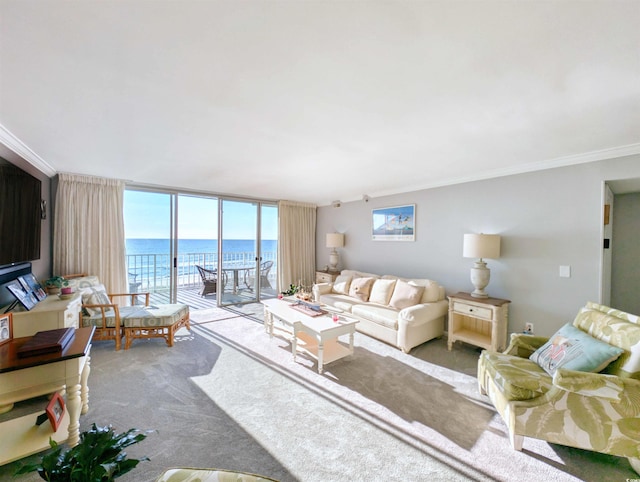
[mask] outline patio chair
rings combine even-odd
[[[260,278],[260,283],[261,289],[268,288],[273,288],[268,278],[269,273],[273,266],[274,261],[265,261],[260,264],[259,274]],[[245,283],[248,289],[252,291],[255,281],[255,269],[245,271]]]
[[[218,274],[217,270],[210,270],[197,265],[196,265],[201,277],[203,283],[203,287],[200,295],[204,297],[204,296],[208,294],[217,292]],[[226,284],[226,275],[223,271],[223,276],[222,280],[223,286]]]
[[[129,293],[137,293],[142,283],[137,281],[137,278],[138,274],[133,272],[128,272],[129,278]]]

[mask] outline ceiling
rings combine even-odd
[[[0,128],[19,148],[45,171],[77,173],[124,179],[135,183],[267,199],[287,199],[326,205],[335,200],[347,201],[516,173],[640,153],[640,1],[331,1],[309,0],[177,1],[123,0],[115,1],[1,0],[0,5]]]

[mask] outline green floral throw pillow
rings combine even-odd
[[[548,342],[533,353],[529,358],[536,363],[548,373],[553,376],[557,369],[561,367],[567,369],[588,372],[599,372],[623,353],[622,349],[608,344],[594,338],[570,324],[566,324],[551,337]]]

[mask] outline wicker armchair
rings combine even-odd
[[[262,289],[267,288],[273,288],[268,278],[270,270],[272,269],[274,262],[272,261],[265,261],[260,264],[259,273],[260,281],[260,285]],[[248,289],[252,290],[255,284],[255,269],[245,271],[245,277],[244,282]]]
[[[203,283],[203,287],[200,295],[203,297],[208,294],[217,292],[217,285],[219,279],[217,270],[210,270],[197,265],[196,266],[200,275]],[[226,283],[226,273],[223,272],[222,280],[223,288]]]

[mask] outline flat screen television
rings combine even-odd
[[[41,221],[41,181],[14,165],[0,158],[0,266],[40,259]]]

